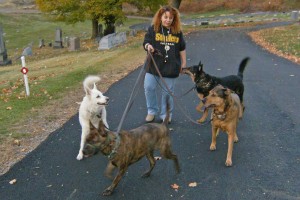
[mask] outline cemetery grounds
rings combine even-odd
[[[23,78],[20,72],[21,63],[15,59],[21,52],[22,48],[17,49],[8,55],[14,62],[12,66],[8,67],[0,67],[0,87],[4,98],[0,99],[2,105],[1,109],[8,117],[16,109],[24,112],[15,114],[6,126],[6,134],[0,133],[0,175],[4,173],[15,163],[24,157],[46,139],[49,134],[60,127],[68,120],[78,112],[79,104],[85,94],[82,87],[82,82],[85,76],[91,74],[96,74],[100,75],[102,79],[99,85],[99,89],[104,93],[113,84],[144,63],[145,55],[141,45],[145,31],[139,31],[136,37],[128,37],[126,44],[109,50],[101,51],[97,50],[98,46],[93,40],[89,40],[84,31],[78,34],[82,38],[80,51],[72,52],[68,52],[67,48],[59,49],[54,49],[47,46],[47,41],[45,48],[38,48],[36,42],[33,47],[33,56],[28,56],[26,62],[29,69],[28,75],[31,88],[31,96],[26,98],[23,82]],[[274,53],[300,63],[299,47],[295,47],[291,52],[286,53],[286,48],[291,46],[289,42],[298,43],[293,40],[286,38],[287,34],[296,34],[296,40],[299,44],[299,25],[294,25],[284,28],[277,28],[269,30],[258,31],[250,34],[253,40]],[[202,27],[184,26],[184,34],[191,32],[203,29]],[[134,20],[119,29],[122,31],[131,24],[145,22],[140,20]],[[9,104],[14,101],[20,101],[26,109],[16,103],[12,105]],[[279,41],[284,44],[284,47],[277,47],[275,41]],[[49,34],[54,37],[55,26],[53,26],[53,31]],[[10,40],[5,46],[9,46],[14,41]],[[69,31],[63,28],[64,34]],[[252,24],[244,24],[241,26],[248,26]],[[41,36],[35,35],[36,39]],[[271,38],[268,35],[276,36]],[[229,28],[222,26],[221,28]],[[71,27],[70,30],[75,29]]]

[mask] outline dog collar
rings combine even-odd
[[[108,159],[112,160],[115,156],[117,152],[118,147],[119,149],[120,142],[120,138],[119,134],[116,134],[115,144],[113,149],[109,155],[108,156],[107,155]]]
[[[214,112],[213,116],[220,120],[225,120],[226,117],[226,113],[220,114],[215,114]]]

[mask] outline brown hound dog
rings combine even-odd
[[[228,134],[228,147],[227,156],[225,164],[227,166],[232,166],[232,158],[233,146],[234,142],[238,142],[238,137],[236,132],[238,121],[242,117],[243,109],[238,95],[231,90],[220,85],[218,85],[210,91],[208,96],[202,100],[205,107],[213,109],[211,117],[212,121],[212,141],[210,146],[210,150],[212,151],[216,150],[216,138],[219,133],[220,129]]]
[[[156,161],[153,155],[154,151],[158,149],[163,158],[170,159],[174,161],[176,171],[179,173],[180,171],[179,163],[176,155],[171,151],[171,140],[169,134],[169,130],[167,126],[169,119],[169,111],[166,117],[162,124],[156,123],[148,123],[134,129],[127,131],[120,131],[119,136],[115,133],[106,129],[101,120],[100,121],[98,130],[91,123],[91,128],[89,136],[87,139],[87,144],[84,149],[83,152],[85,156],[91,156],[99,151],[110,158],[109,163],[105,172],[106,176],[111,177],[112,172],[116,167],[119,170],[111,185],[103,191],[103,195],[111,195],[113,191],[130,165],[138,161],[145,156],[146,156],[150,164],[150,169],[141,177],[149,177],[155,165]]]

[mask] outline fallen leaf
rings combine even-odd
[[[174,183],[174,184],[171,185],[171,187],[177,191],[179,189],[179,185],[178,185]]]
[[[15,139],[13,143],[18,146],[20,146],[20,140],[16,139],[16,141]]]
[[[196,187],[197,185],[197,183],[195,182],[191,182],[193,183],[189,183],[189,187]]]
[[[12,185],[16,183],[17,181],[18,180],[14,179],[10,181],[9,180],[9,184],[11,184]]]
[[[5,109],[7,110],[12,110],[12,107],[10,106]]]

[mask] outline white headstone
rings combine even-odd
[[[291,19],[296,21],[297,19],[298,21],[299,15],[299,11],[292,11],[291,15]]]
[[[80,38],[78,37],[71,37],[69,40],[69,46],[68,50],[71,51],[76,51],[80,49]]]
[[[118,45],[126,43],[127,39],[126,37],[126,33],[125,32],[121,32],[119,33],[115,33],[107,35],[101,38],[101,41],[100,39],[98,50],[103,50],[118,46]]]

